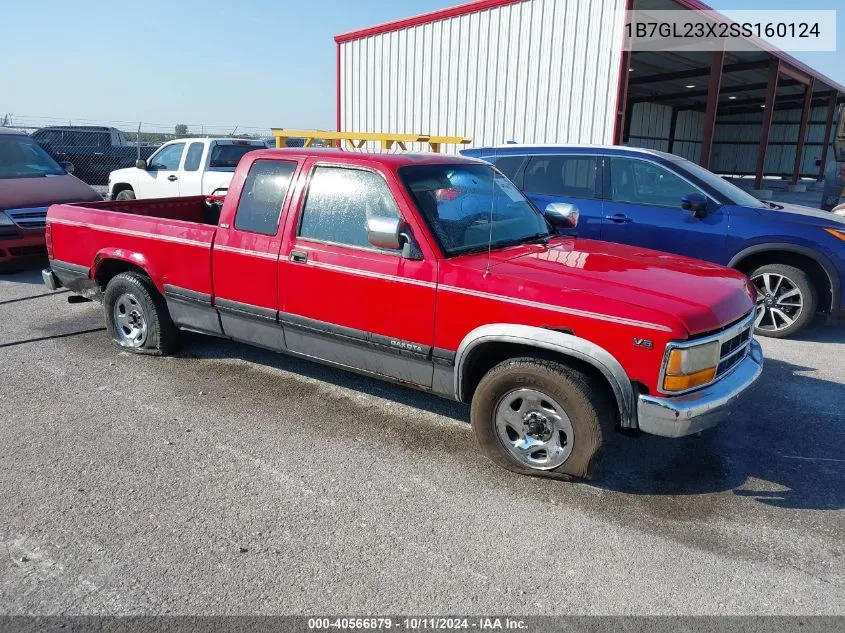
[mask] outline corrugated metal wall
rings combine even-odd
[[[524,1],[340,44],[340,118],[342,131],[445,134],[471,137],[475,146],[514,141],[525,143],[612,143],[621,50],[621,12],[625,0],[524,0]]]
[[[710,168],[714,173],[739,175],[755,173],[763,115],[762,110],[758,113],[724,116],[719,116],[716,126]],[[767,175],[792,175],[801,115],[801,109],[775,111],[764,170]],[[668,151],[672,108],[661,104],[635,103],[632,110],[628,145]],[[683,110],[678,113],[673,152],[695,162],[699,162],[703,135],[704,113],[696,111]],[[801,176],[818,177],[820,168],[814,162],[821,158],[825,126],[826,108],[822,106],[811,110],[801,169]],[[832,151],[828,158],[832,160]]]

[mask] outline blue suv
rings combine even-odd
[[[748,274],[758,289],[757,334],[780,338],[791,336],[808,325],[818,311],[834,316],[845,316],[841,285],[845,275],[845,218],[811,208],[760,201],[734,185],[686,159],[658,151],[626,147],[505,145],[501,147],[465,149],[460,153],[489,161],[508,177],[542,210],[552,203],[567,203],[576,207],[581,219],[572,233],[584,238],[609,241],[676,253],[733,267]]]

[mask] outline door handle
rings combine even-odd
[[[289,259],[293,262],[298,263],[306,263],[308,256],[306,252],[293,250],[295,251],[291,251]]]
[[[175,175],[170,175],[169,177],[168,175],[168,180],[172,182],[178,180],[178,177]]]
[[[633,221],[631,218],[623,214],[615,214],[613,215],[605,216],[605,219],[609,220],[616,223],[629,223]]]

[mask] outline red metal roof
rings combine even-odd
[[[450,18],[473,13],[496,7],[522,2],[524,0],[474,0],[463,4],[426,13],[350,32],[338,35],[334,38],[337,43],[341,43],[416,26]]]
[[[463,4],[426,13],[370,27],[337,35],[334,39],[339,44],[355,40],[417,26],[510,4],[515,4],[525,0],[474,0]],[[845,87],[808,66],[787,53],[763,43],[755,38],[755,43],[759,44],[761,49],[781,59],[789,65],[840,92],[845,93]],[[700,0],[673,0],[682,7],[691,10],[716,11]]]

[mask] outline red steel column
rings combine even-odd
[[[706,110],[700,164],[703,168],[709,168],[711,153],[720,94],[723,67],[725,51],[713,51],[711,63]]]
[[[770,65],[770,76],[768,81],[765,104],[764,114],[761,131],[761,136],[755,178],[755,188],[761,188],[764,172],[766,155],[773,116],[778,82],[780,71],[780,58],[774,58]]]
[[[632,59],[631,43],[623,24],[623,33],[622,56],[619,73],[618,84],[617,107],[614,129],[614,136],[613,143],[617,145],[622,145],[624,141],[627,116],[628,87],[631,63]],[[636,0],[626,0],[626,11],[634,11],[636,7]]]
[[[791,184],[795,185],[800,178],[800,171],[803,160],[803,156],[812,102],[812,97],[814,86],[814,79],[810,77],[810,81],[805,88],[805,96],[799,130],[799,135]]]
[[[827,157],[831,140],[831,135],[837,103],[838,94],[834,93],[830,98],[828,108],[824,135],[823,146],[819,176],[820,179],[824,179]]]

